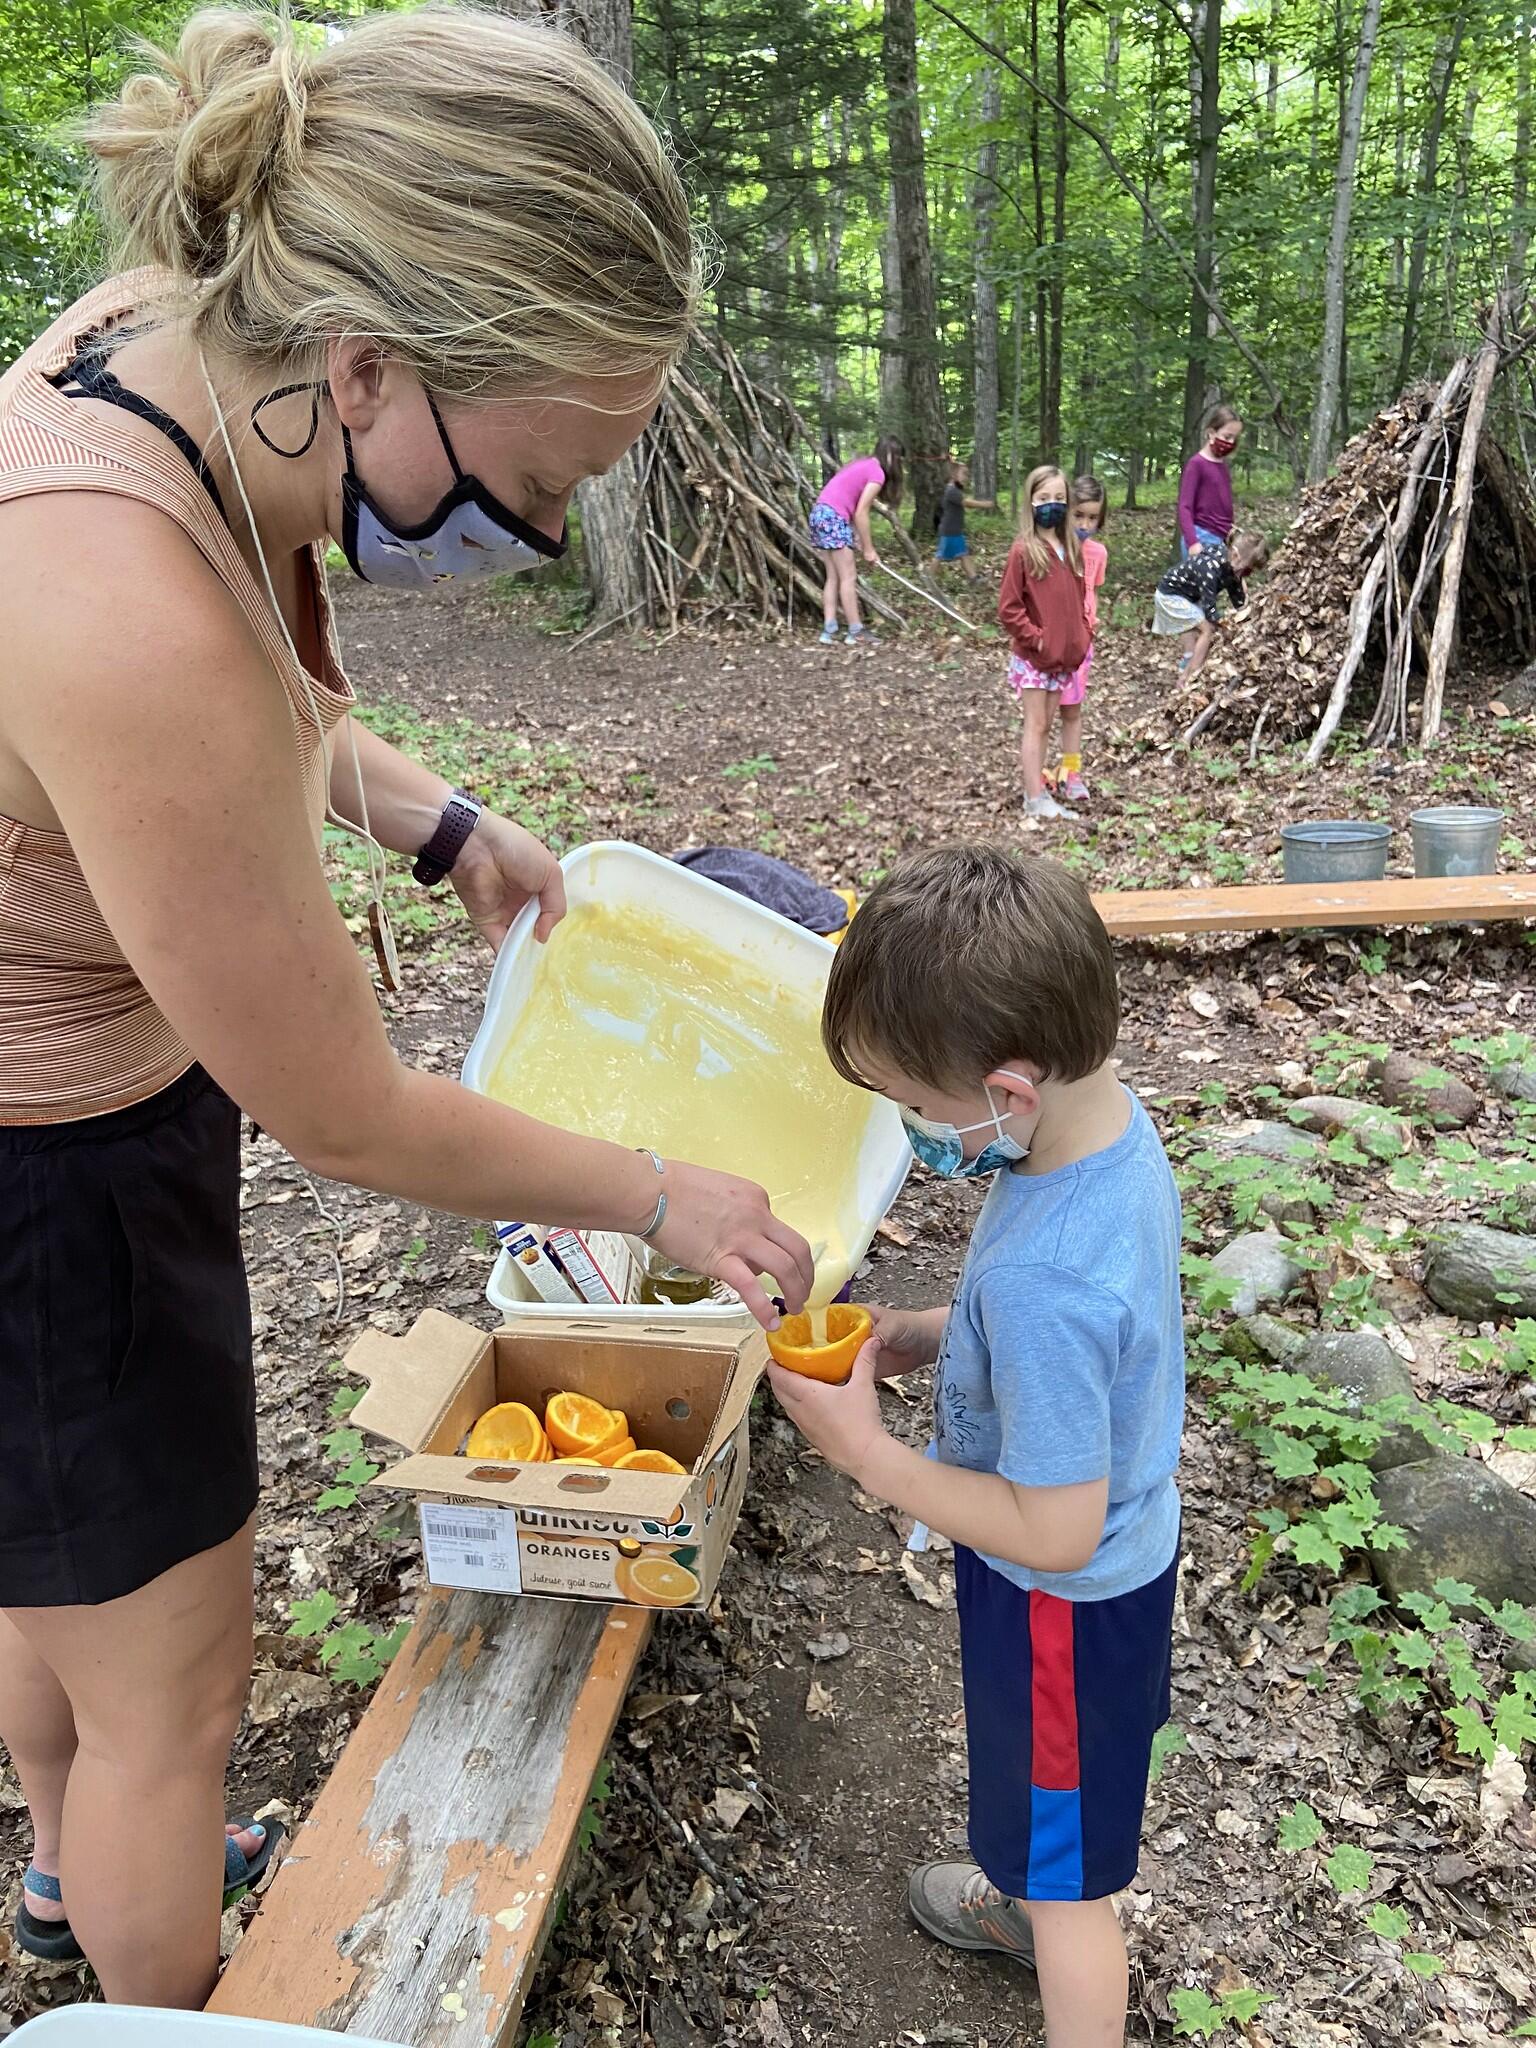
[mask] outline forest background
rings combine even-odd
[[[1251,424],[1239,458],[1240,488],[1250,492],[1319,475],[1348,435],[1416,375],[1443,369],[1475,332],[1479,308],[1525,267],[1530,238],[1531,50],[1536,10],[1504,0],[1131,0],[644,0],[564,0],[556,12],[632,77],[634,93],[672,135],[715,254],[709,316],[757,379],[784,388],[820,432],[828,459],[846,459],[889,429],[914,453],[918,531],[937,491],[946,450],[971,457],[973,496],[1009,502],[1038,458],[1099,471],[1128,506],[1165,497],[1209,403],[1228,398]],[[120,78],[133,37],[173,33],[185,0],[8,0],[0,57],[0,363],[10,358],[102,265],[66,123]],[[295,9],[323,27],[360,10],[345,4]]]

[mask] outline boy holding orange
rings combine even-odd
[[[825,1385],[773,1367],[773,1387],[790,1416],[834,1466],[954,1543],[970,1770],[970,1863],[927,1862],[910,1877],[911,1911],[927,1931],[957,1948],[1005,1953],[1038,1970],[1049,2048],[1110,2048],[1124,2039],[1127,1957],[1112,1897],[1134,1876],[1153,1736],[1167,1717],[1180,1510],[1174,1478],[1184,1408],[1178,1195],[1155,1128],[1112,1069],[1120,1003],[1109,939],[1082,883],[1055,864],[976,844],[905,858],[862,906],[832,967],[823,1016],[823,1040],[839,1072],[897,1102],[917,1158],[948,1178],[994,1175],[951,1306],[919,1312],[873,1309],[874,1330],[845,1385]],[[926,1456],[894,1440],[882,1423],[876,1380],[934,1362],[935,1438]]]

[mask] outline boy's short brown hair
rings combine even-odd
[[[1121,1010],[1110,938],[1083,882],[1052,861],[1024,856],[999,845],[974,843],[944,847],[903,857],[860,907],[833,962],[821,1019],[824,1045],[835,1070],[855,1085],[870,1085],[859,1060],[889,1061],[900,1072],[937,1089],[967,1086],[1009,1061],[1026,1060],[1045,1077],[1069,1083],[1087,1076],[1111,1057]]]

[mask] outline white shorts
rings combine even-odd
[[[1180,635],[1207,622],[1205,614],[1197,603],[1186,598],[1159,590],[1155,592],[1153,632],[1158,635],[1169,636]]]

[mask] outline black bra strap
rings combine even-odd
[[[185,456],[209,494],[225,526],[230,525],[214,475],[201,449],[182,425],[151,400],[123,385],[98,354],[83,353],[50,380],[64,396],[92,398],[113,404],[159,429]]]

